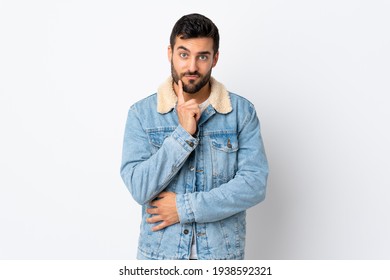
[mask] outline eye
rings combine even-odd
[[[199,61],[200,60],[204,61],[208,59],[208,56],[206,55],[200,55],[199,57]]]
[[[182,58],[187,58],[188,56],[188,54],[186,53],[181,53],[178,55]]]

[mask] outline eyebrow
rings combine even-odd
[[[201,55],[207,55],[205,54],[211,55],[211,52],[207,51],[202,51],[196,54]],[[183,46],[178,46],[177,49],[180,49],[190,52],[190,50]]]

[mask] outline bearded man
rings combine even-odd
[[[212,70],[217,64],[219,57],[219,30],[210,19],[200,14],[189,14],[179,19],[173,28],[168,49],[168,58],[171,64],[171,75],[158,89],[156,93],[134,104],[129,109],[124,138],[121,169],[122,178],[133,197],[143,207],[137,258],[141,260],[180,259],[244,259],[246,228],[246,210],[264,200],[268,173],[268,166],[260,131],[260,124],[253,104],[246,99],[225,89],[223,85],[211,76]]]

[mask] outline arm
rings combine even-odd
[[[159,223],[151,229],[154,231],[160,230],[166,227],[179,222],[179,217],[176,205],[176,194],[172,192],[163,192],[157,195],[159,199],[155,200],[150,203],[151,208],[147,208],[147,213],[153,215],[153,216],[147,219],[147,223]],[[188,101],[185,101],[182,81],[179,79],[177,89],[177,98],[178,96],[177,111],[178,119],[180,124],[179,127],[183,129],[190,135],[195,134],[200,116],[200,110],[198,105],[195,100],[190,98]]]
[[[121,171],[121,177],[135,200],[140,204],[144,204],[149,202],[162,192],[179,170],[192,151],[196,148],[198,141],[194,138],[180,125],[176,128],[170,136],[165,139],[162,145],[157,152],[153,154],[151,145],[149,142],[147,135],[142,126],[137,109],[133,106],[129,111],[126,126],[123,145]]]
[[[200,192],[180,194],[176,194],[176,203],[181,223],[200,222],[211,222],[218,221],[245,210],[253,206],[262,201],[265,197],[266,184],[268,173],[268,166],[260,132],[260,125],[255,111],[253,107],[246,119],[243,127],[238,136],[239,145],[238,156],[238,164],[237,171],[233,179],[228,182],[217,187],[208,192]]]

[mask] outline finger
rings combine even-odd
[[[174,224],[178,223],[180,221],[171,220],[167,219],[169,220],[164,220],[159,224],[152,228],[152,231],[157,231],[165,228]]]
[[[147,208],[146,212],[149,214],[155,215],[159,213],[159,212],[158,208]]]
[[[201,113],[200,109],[198,105],[199,104],[193,104],[193,105],[186,107],[186,110],[191,113],[191,117],[192,115],[195,119],[197,123],[200,118],[201,114]]]
[[[196,114],[200,114],[200,109],[198,104],[192,100],[190,100],[180,106],[181,113],[182,112],[187,113],[185,112],[191,113],[194,117]]]
[[[160,215],[155,215],[151,217],[146,219],[146,222],[149,223],[156,223],[164,220],[162,218]]]
[[[152,206],[148,208],[153,208],[158,207],[158,203],[160,199],[160,197],[158,196],[154,198],[155,199],[150,202],[149,201],[149,205]]]
[[[170,225],[164,221],[164,222],[161,223],[153,227],[152,230],[153,232],[164,229],[165,228]]]
[[[160,199],[162,199],[163,198],[171,195],[175,193],[167,191],[166,191],[162,192],[158,195],[159,200]],[[159,201],[158,199],[157,202]]]
[[[198,105],[196,111],[195,109],[195,114],[196,122],[198,122],[201,116],[201,112],[199,107]]]
[[[158,196],[158,198],[162,198],[166,196],[167,194],[167,192],[161,192]]]
[[[184,103],[185,103],[183,92],[183,85],[181,80],[179,80],[178,83],[178,90],[177,95],[178,101],[178,105],[180,105]]]

